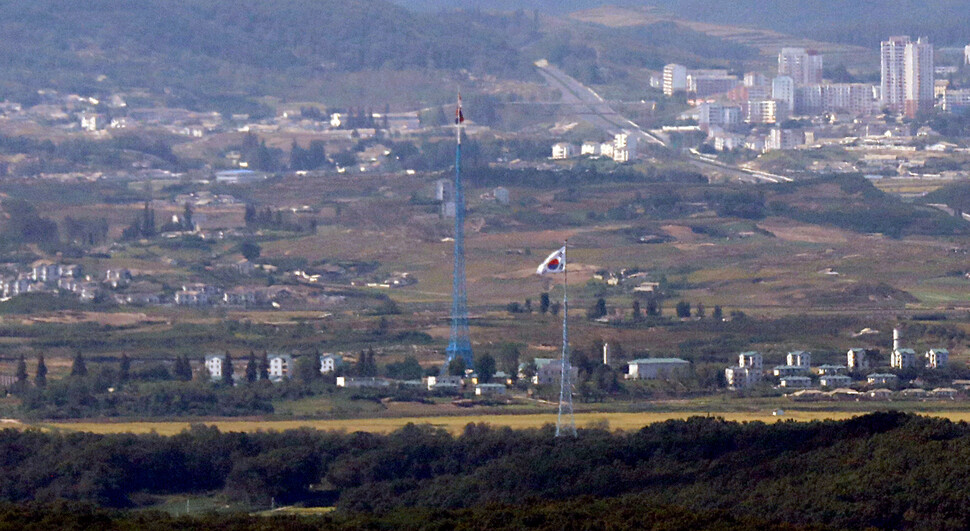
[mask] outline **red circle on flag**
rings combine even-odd
[[[550,269],[557,269],[559,265],[559,260],[557,259],[553,259],[548,263],[547,267]]]

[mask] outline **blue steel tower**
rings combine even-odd
[[[461,97],[459,93],[455,119],[457,137],[456,152],[454,197],[455,209],[453,286],[450,339],[446,352],[446,363],[441,372],[447,372],[448,366],[457,357],[463,358],[466,368],[471,369],[473,365],[473,357],[469,335],[467,297],[465,271],[464,229],[465,215],[465,208],[463,190],[460,172],[461,154],[461,127],[463,120],[461,105]]]

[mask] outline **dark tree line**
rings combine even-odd
[[[858,529],[964,529],[970,521],[965,478],[970,471],[970,428],[966,424],[896,413],[874,413],[844,421],[739,424],[705,417],[657,423],[629,433],[599,428],[581,429],[577,439],[554,439],[552,426],[521,431],[470,424],[457,437],[435,427],[410,425],[388,435],[297,430],[284,432],[222,433],[212,427],[196,426],[176,436],[63,433],[8,429],[0,432],[0,471],[11,480],[0,483],[0,500],[21,504],[32,501],[75,500],[111,507],[130,507],[133,497],[219,490],[228,498],[265,508],[274,497],[279,504],[319,500],[337,508],[334,518],[382,518],[408,511],[474,511],[503,506],[528,513],[545,504],[581,507],[590,503],[624,504],[643,508],[675,506],[698,515],[721,510],[726,521],[786,522],[790,525]],[[618,523],[634,516],[624,511],[614,511]]]

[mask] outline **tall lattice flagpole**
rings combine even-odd
[[[464,197],[460,171],[461,159],[461,132],[463,120],[461,105],[461,97],[459,92],[455,119],[456,131],[456,151],[454,196],[455,210],[453,283],[450,341],[446,351],[446,362],[442,372],[447,372],[449,366],[454,359],[459,357],[463,359],[466,368],[470,369],[474,366],[468,326],[468,315],[465,267],[464,233],[465,211]]]
[[[572,399],[571,369],[569,359],[568,322],[568,274],[566,254],[568,240],[563,246],[563,312],[560,393],[556,432],[556,437],[563,435],[577,436]]]

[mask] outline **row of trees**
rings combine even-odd
[[[110,507],[131,507],[135,492],[142,497],[216,491],[228,500],[264,507],[272,503],[312,503],[315,499],[336,507],[335,518],[383,515],[406,509],[431,512],[512,508],[502,521],[541,502],[576,508],[615,500],[617,518],[630,518],[630,508],[663,503],[684,507],[696,514],[729,508],[720,523],[749,519],[787,523],[785,529],[810,525],[849,529],[962,529],[970,519],[965,478],[970,472],[970,427],[945,420],[897,413],[874,413],[843,421],[740,424],[702,417],[651,424],[634,431],[610,431],[607,425],[580,429],[578,438],[554,438],[551,424],[539,429],[517,430],[470,424],[457,436],[431,426],[408,425],[388,435],[300,430],[282,432],[222,433],[215,428],[197,425],[175,437],[65,433],[10,429],[0,431],[0,473],[17,481],[0,482],[0,500],[24,505],[35,500],[78,500]],[[568,521],[538,520],[555,523],[554,528],[569,527]],[[752,527],[720,525],[717,529],[743,529]]]

